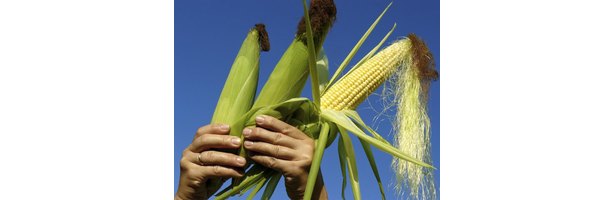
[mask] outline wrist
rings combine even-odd
[[[300,176],[294,177],[286,177],[285,180],[286,188],[289,199],[303,199],[304,194],[307,187],[308,177],[307,173]],[[312,199],[327,199],[327,194],[324,186],[324,182],[322,177],[322,173],[319,171],[314,187],[312,194]]]

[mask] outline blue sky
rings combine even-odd
[[[297,22],[303,14],[301,0],[292,1],[175,1],[175,101],[174,174],[176,191],[179,174],[178,162],[181,156],[181,151],[190,143],[196,129],[209,122],[231,65],[247,32],[255,23],[265,23],[270,38],[271,50],[262,54],[259,88],[263,85],[269,74],[294,37]],[[425,41],[430,48],[436,60],[436,66],[439,71],[440,24],[439,1],[418,1],[395,1],[392,6],[360,50],[351,65],[372,49],[396,22],[398,26],[386,44],[390,44],[393,40],[413,32]],[[341,1],[336,2],[338,13],[336,22],[327,37],[324,47],[329,59],[331,73],[336,69],[365,31],[390,1]],[[439,189],[440,159],[440,141],[439,136],[440,128],[440,85],[437,81],[432,83],[429,106],[429,112],[432,122],[432,151],[436,173],[436,184]],[[336,147],[325,150],[322,169],[329,197],[340,198],[342,181]],[[379,199],[379,191],[368,162],[361,150],[360,143],[353,137],[356,151],[362,195],[366,199]],[[379,102],[376,96],[371,97],[357,109],[361,116],[388,139],[392,142],[391,127],[388,121],[371,121],[379,110]],[[394,174],[390,167],[391,156],[374,148],[374,152],[388,198],[395,199],[393,187],[395,180]],[[283,184],[279,184],[273,199],[286,198]],[[308,83],[302,96],[311,97]],[[347,197],[352,196],[351,188],[347,185],[346,190]]]

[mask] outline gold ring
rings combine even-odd
[[[200,165],[204,166],[205,164],[202,162],[201,157],[202,153],[199,153],[198,157],[198,161]]]

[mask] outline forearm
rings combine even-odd
[[[289,199],[296,200],[301,200],[304,198],[305,190],[307,186],[307,174],[301,177],[291,178],[287,177],[285,183],[287,192]],[[324,199],[328,199],[327,194],[322,176],[322,173],[319,172],[314,187],[312,194],[312,198],[311,199],[315,200]]]
[[[323,200],[328,199],[328,195],[326,189],[324,185],[324,180],[323,182],[322,174],[319,169],[319,173],[315,184],[314,191],[312,197],[313,200]]]

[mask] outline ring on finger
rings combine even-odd
[[[205,165],[201,158],[202,154],[203,153],[199,153],[197,159],[199,163],[197,164],[201,164],[199,165],[204,166]]]

